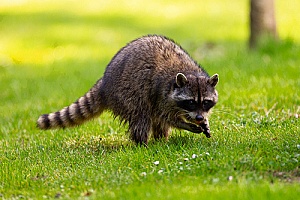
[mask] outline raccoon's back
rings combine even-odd
[[[119,51],[114,57],[107,67],[104,75],[102,79],[105,90],[102,91],[103,95],[108,98],[106,101],[115,114],[125,118],[137,115],[148,109],[149,110],[159,101],[165,99],[175,78],[177,73],[191,73],[196,74],[203,73],[201,69],[191,57],[179,46],[172,41],[164,37],[158,36],[146,36],[130,43]]]
[[[103,77],[103,83],[108,90],[115,94],[115,89],[125,89],[128,93],[138,90],[142,93],[151,88],[154,82],[164,80],[161,82],[169,82],[174,79],[177,73],[190,73],[195,74],[206,73],[181,47],[171,40],[162,36],[150,35],[138,39],[131,42],[120,50],[113,58],[107,67]]]

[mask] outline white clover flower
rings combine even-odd
[[[152,164],[156,165],[159,165],[159,161],[156,161]]]
[[[148,174],[145,172],[143,172],[139,175],[142,176],[146,176]]]

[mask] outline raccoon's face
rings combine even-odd
[[[216,74],[209,78],[204,76],[186,75],[181,73],[177,73],[176,80],[173,91],[171,93],[170,98],[175,101],[178,108],[178,112],[176,117],[185,123],[198,125],[202,124],[206,120],[209,110],[217,103],[218,99],[218,94],[215,89],[216,83],[217,85],[219,79],[217,74]]]

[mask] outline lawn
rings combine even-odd
[[[138,0],[124,1],[66,1],[2,0],[0,5],[0,196],[4,199],[45,199],[49,198],[74,199],[82,198],[97,199],[291,199],[300,199],[300,131],[299,127],[300,101],[300,26],[299,2],[295,0],[276,0],[276,14],[280,41],[263,41],[257,50],[249,51],[247,47],[248,33],[248,1],[215,0],[211,1],[156,1],[143,2]],[[122,126],[108,111],[98,118],[79,127],[61,130],[42,131],[35,128],[38,115],[55,111],[67,106],[87,91],[102,76],[106,66],[117,51],[131,40],[146,34],[162,34],[174,39],[185,49],[211,74],[218,73],[221,79],[217,87],[219,94],[219,102],[211,113],[210,121],[212,137],[208,139],[202,134],[198,135],[185,131],[173,130],[168,141],[150,141],[148,148],[135,146],[128,138],[126,125]]]

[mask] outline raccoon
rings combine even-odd
[[[218,94],[215,88],[219,80],[218,73],[210,77],[205,70],[196,63],[183,48],[167,37],[155,35],[149,35],[137,39],[129,43],[118,52],[109,63],[103,76],[87,93],[69,106],[59,111],[53,113],[41,115],[37,121],[37,126],[41,129],[63,128],[75,126],[100,115],[105,110],[109,110],[124,123],[128,123],[130,137],[136,144],[147,145],[151,132],[154,139],[167,138],[171,127],[190,131],[194,133],[204,133],[209,139],[210,135],[210,129],[208,119],[208,112],[218,102]]]

